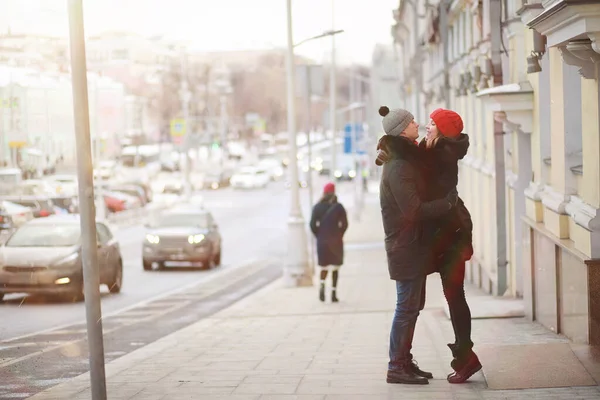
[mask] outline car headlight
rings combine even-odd
[[[336,170],[334,174],[334,175],[336,178],[340,178],[342,176],[342,172],[338,170]]]
[[[192,235],[188,237],[188,242],[191,244],[197,244],[204,240],[205,236],[206,235],[200,234],[196,235]]]
[[[147,234],[146,237],[146,239],[149,243],[154,244],[158,244],[160,241],[160,237],[155,235],[149,234]]]
[[[354,170],[350,170],[348,174],[350,178],[354,178],[356,175],[356,171]]]
[[[52,264],[53,267],[71,267],[77,264],[79,258],[79,254],[78,253],[74,253]]]

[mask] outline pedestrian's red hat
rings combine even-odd
[[[464,127],[462,119],[459,114],[451,110],[439,108],[430,113],[430,117],[435,123],[438,129],[439,133],[446,137],[455,138],[459,136],[462,132]]]
[[[334,183],[327,183],[324,187],[323,193],[326,194],[331,194],[335,193],[335,187]]]

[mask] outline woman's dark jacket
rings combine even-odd
[[[422,155],[424,151],[417,145],[406,138],[387,136],[380,142],[380,146],[385,150],[389,157],[383,164],[383,171],[380,186],[380,200],[385,236],[385,245],[387,254],[389,274],[392,280],[410,280],[422,276],[431,269],[434,261],[430,241],[424,230],[424,222],[447,214],[451,208],[450,202],[445,199],[440,199],[429,202],[424,201],[427,190],[427,184],[422,168]]]
[[[338,203],[336,195],[325,195],[323,199],[313,207],[310,225],[311,230],[317,239],[317,248],[318,264],[321,266],[327,266],[331,265],[340,266],[343,264],[343,257],[344,253],[343,242],[343,236],[348,227],[347,214],[342,204]]]
[[[445,266],[439,264],[450,262],[455,263],[469,260],[473,252],[472,245],[472,220],[470,214],[460,198],[457,205],[451,212],[444,216],[427,222],[426,227],[428,234],[432,239],[432,247],[436,260],[445,260],[441,262],[436,262],[433,269],[427,272],[438,271]],[[464,158],[469,148],[469,136],[462,133],[457,139],[440,138],[433,148],[427,149],[425,139],[420,144],[420,148],[424,150],[424,174],[428,183],[427,192],[424,199],[429,201],[446,197],[451,190],[455,189],[458,183],[458,161]]]

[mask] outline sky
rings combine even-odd
[[[286,0],[83,0],[86,35],[92,35],[111,30],[134,32],[144,35],[164,35],[173,39],[187,41],[192,48],[199,51],[223,51],[272,48],[285,46],[287,42],[286,11]],[[346,31],[336,36],[336,51],[340,63],[351,63],[370,64],[374,46],[378,43],[391,43],[390,28],[393,23],[392,10],[398,6],[399,0],[292,0],[294,43],[334,28]],[[5,33],[10,25],[12,33],[30,33],[68,37],[68,21],[67,0],[0,0],[0,31]],[[325,62],[330,58],[331,40],[327,38],[306,43],[296,49],[297,53],[307,56],[318,62]],[[332,2],[334,11],[332,19]]]

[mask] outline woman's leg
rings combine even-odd
[[[337,286],[339,275],[339,270],[340,266],[332,266],[332,302],[338,302],[339,298],[337,296]]]
[[[451,261],[442,266],[440,273],[441,274],[443,289],[448,305],[452,324],[455,335],[455,345],[461,349],[471,349],[473,345],[471,338],[471,314],[470,309],[466,300],[464,289],[465,263],[461,261],[449,260]]]
[[[325,283],[328,273],[328,267],[324,266],[325,267],[321,267],[320,276],[320,282],[319,297],[320,301],[324,302],[325,300]]]

